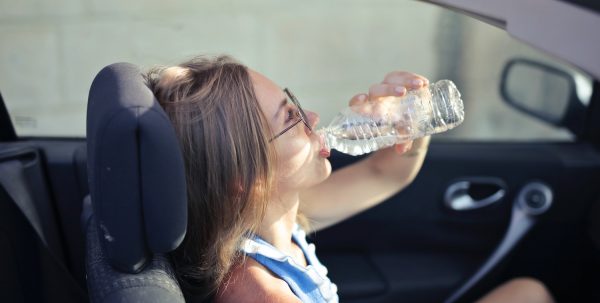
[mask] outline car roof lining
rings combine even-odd
[[[597,34],[597,29],[600,24],[600,15],[594,10],[589,10],[579,5],[575,4],[583,1],[514,0],[498,1],[460,0],[422,0],[427,2],[469,15],[490,24],[504,29],[513,37],[527,44],[572,64],[596,79],[600,79],[600,60],[596,60],[600,52],[600,39]]]

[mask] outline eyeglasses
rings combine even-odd
[[[295,113],[298,119],[290,125],[270,139],[269,142],[271,142],[279,137],[302,121],[306,127],[311,131],[312,131],[312,129],[308,122],[308,119],[306,115],[295,96],[294,96],[288,88],[285,88],[284,91],[295,106],[296,106],[297,110]]]

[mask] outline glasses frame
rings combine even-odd
[[[269,140],[269,143],[276,139],[294,127],[301,122],[303,122],[306,127],[312,132],[312,128],[308,122],[308,118],[294,94],[287,88],[283,88],[285,89],[283,90],[294,105],[296,106],[297,110],[296,115],[298,118],[298,120],[294,122],[290,125],[278,133]]]

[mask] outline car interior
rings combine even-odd
[[[577,80],[568,73],[544,63],[518,58],[507,63],[498,89],[507,104],[524,115],[570,132],[575,139],[569,142],[541,141],[513,142],[470,142],[432,141],[424,167],[410,186],[384,203],[341,223],[309,236],[317,244],[319,257],[328,268],[330,277],[338,286],[341,302],[472,302],[501,283],[516,277],[533,277],[543,282],[558,302],[600,302],[600,139],[600,81],[592,78],[590,102],[585,107],[576,93]],[[131,63],[115,62],[99,70],[89,89],[85,138],[35,137],[18,137],[0,89],[0,302],[186,302],[168,256],[184,239],[187,223],[186,188],[183,161],[176,136],[168,118],[145,83],[141,67]],[[556,114],[538,110],[529,103],[524,103],[519,79],[537,73],[566,87],[566,105]],[[362,159],[333,151],[330,159],[334,171]]]
[[[3,302],[85,302],[89,299],[93,302],[185,302],[166,254],[180,243],[185,233],[186,207],[183,164],[174,133],[165,115],[144,83],[139,68],[131,64],[118,63],[101,70],[90,89],[87,142],[71,142],[65,146],[52,141],[2,142],[0,155],[2,222],[2,259]],[[412,296],[421,302],[438,301],[448,295],[448,303],[464,300],[466,295],[488,283],[482,278],[501,268],[506,255],[534,226],[539,234],[530,233],[521,253],[505,271],[545,270],[552,258],[545,250],[562,251],[562,258],[576,258],[594,251],[593,244],[578,238],[597,232],[579,221],[580,217],[597,215],[599,207],[583,204],[555,205],[575,191],[579,199],[593,201],[597,196],[597,188],[593,185],[599,178],[600,156],[593,146],[575,150],[571,146],[539,146],[523,160],[518,146],[502,148],[502,160],[493,162],[494,169],[512,174],[501,166],[521,166],[522,175],[506,183],[507,178],[470,178],[455,182],[446,189],[446,201],[469,192],[492,200],[503,199],[511,186],[521,188],[509,196],[513,203],[495,209],[483,219],[475,214],[465,221],[448,219],[443,208],[429,216],[436,225],[416,230],[397,231],[394,226],[385,226],[390,207],[375,209],[316,235],[315,240],[323,249],[323,257],[340,287],[340,294],[349,301],[366,302],[394,289],[405,296]],[[427,184],[419,182],[402,194],[407,199],[422,199],[420,186],[447,186],[447,171],[463,170],[466,176],[480,175],[468,162],[485,163],[492,155],[487,147],[472,145],[482,151],[479,158],[460,156],[461,147],[450,145],[432,149],[430,158],[419,178],[428,179]],[[456,252],[447,253],[432,266],[423,266],[435,259],[421,253],[411,258],[401,258],[396,254],[411,254],[406,243],[383,242],[377,237],[365,237],[371,232],[394,239],[400,233],[414,247],[451,242]],[[350,246],[349,233],[364,236],[372,252]],[[65,245],[61,234],[85,238],[87,248]],[[573,262],[555,264],[562,272],[583,273],[585,264],[572,268]],[[403,209],[403,220],[422,218],[419,207]],[[469,242],[477,242],[480,253],[465,254],[458,246],[469,246]],[[51,180],[71,180],[70,186],[56,187],[46,182],[49,175]],[[342,166],[352,161],[351,157],[339,154],[335,165]],[[447,157],[462,161],[440,171]],[[425,296],[417,293],[421,287],[432,287],[437,290]],[[553,216],[538,220],[552,205]],[[436,239],[423,241],[417,237],[424,234]],[[476,231],[463,232],[470,226],[478,226]],[[3,138],[10,138],[10,131],[3,130]],[[449,205],[459,211],[465,205]],[[54,196],[71,205],[57,203]],[[455,237],[442,239],[437,233]],[[545,234],[544,229],[552,229],[552,235]],[[58,218],[71,218],[67,221],[58,222]],[[386,268],[388,272],[378,272],[378,268]],[[89,196],[85,182],[89,180]],[[53,163],[50,170],[45,161]],[[597,261],[597,255],[587,256]],[[447,218],[435,221],[436,216]],[[86,261],[82,267],[83,253]]]

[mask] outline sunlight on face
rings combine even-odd
[[[279,190],[289,190],[305,188],[321,182],[329,176],[331,169],[329,161],[319,155],[321,145],[318,136],[302,123],[299,123],[270,143],[275,147],[278,161],[275,174]],[[282,89],[272,81],[261,74],[250,70],[250,74],[259,103],[274,134],[278,133],[297,121],[296,108],[288,99]],[[315,113],[309,112],[309,123],[315,124],[319,117]]]

